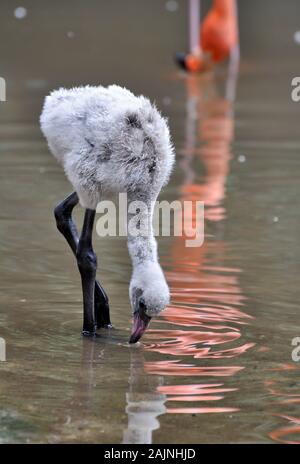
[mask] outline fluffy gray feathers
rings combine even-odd
[[[63,166],[66,174],[78,195],[82,206],[94,210],[98,202],[118,192],[127,193],[130,200],[141,200],[150,206],[145,214],[151,219],[153,211],[150,203],[155,201],[163,185],[168,181],[174,160],[174,151],[170,141],[169,129],[166,121],[148,99],[142,96],[134,96],[130,91],[115,85],[107,87],[80,87],[69,90],[62,88],[53,92],[46,98],[40,120],[42,130],[48,142],[49,147],[53,154]],[[133,273],[130,285],[130,297],[133,309],[136,292],[142,294],[147,307],[147,315],[152,316],[163,310],[169,301],[169,290],[158,261],[156,242],[151,230],[148,236],[128,237],[128,246],[133,265]]]
[[[174,152],[171,144],[168,126],[166,121],[148,99],[142,96],[135,97],[130,91],[115,85],[107,87],[81,87],[68,90],[62,88],[53,92],[46,98],[40,120],[43,133],[47,139],[50,150],[63,166],[67,176],[77,192],[83,207],[94,209],[102,197],[117,192],[140,192],[141,197],[145,195],[155,199],[161,188],[168,180],[174,160]]]

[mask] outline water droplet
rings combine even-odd
[[[27,15],[27,9],[23,7],[19,6],[21,7],[17,7],[14,11],[14,14],[15,18],[20,19],[22,19],[26,17]]]
[[[179,6],[177,1],[175,0],[169,0],[167,1],[165,6],[167,11],[172,12],[173,12],[177,11]]]
[[[299,44],[300,46],[300,31],[296,31],[294,34],[294,39],[295,43]]]
[[[241,154],[238,158],[238,162],[243,163],[246,161],[246,156],[242,155]]]

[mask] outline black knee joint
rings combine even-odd
[[[54,214],[56,222],[57,228],[60,232],[64,232],[67,228],[68,226],[68,222],[69,218],[67,217],[66,216],[64,208],[60,205],[59,205],[54,208]]]
[[[79,247],[77,252],[76,255],[79,271],[85,273],[89,273],[94,274],[96,273],[97,265],[97,259],[96,255],[93,250],[84,248],[82,249]]]

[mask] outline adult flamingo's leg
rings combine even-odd
[[[201,0],[189,0],[189,33],[190,49],[190,53],[196,56],[201,56],[201,44],[199,40],[200,35],[201,7]]]

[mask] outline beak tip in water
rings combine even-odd
[[[138,342],[139,340],[141,338],[134,335],[136,334],[132,334],[129,340],[129,344],[134,344]]]
[[[151,318],[147,316],[141,317],[139,313],[134,314],[134,320],[132,332],[130,337],[129,344],[134,344],[138,342],[146,330],[149,324]]]

